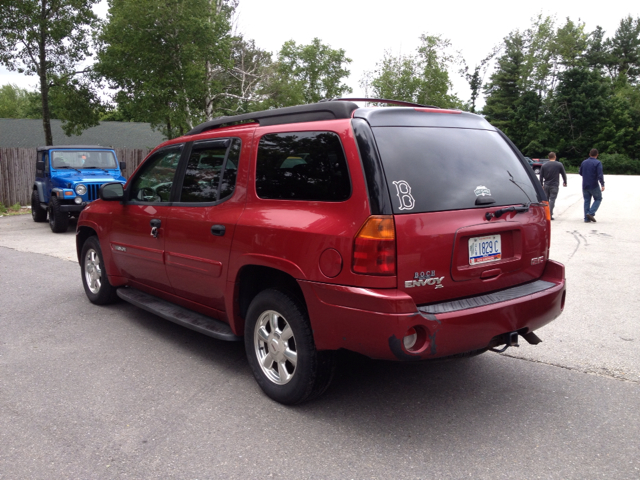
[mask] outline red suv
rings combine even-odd
[[[476,354],[501,346],[516,346],[519,335],[534,344],[540,341],[533,332],[559,316],[565,301],[564,266],[549,259],[550,215],[541,186],[523,156],[503,134],[479,116],[458,111],[419,106],[360,108],[353,101],[332,101],[220,118],[201,124],[183,137],[165,142],[153,150],[124,186],[118,182],[102,186],[99,199],[82,211],[77,226],[77,248],[85,292],[92,303],[105,304],[120,298],[172,321],[222,340],[244,340],[248,359],[256,380],[268,396],[287,405],[302,402],[323,393],[333,376],[336,350],[347,349],[378,359],[409,361]]]

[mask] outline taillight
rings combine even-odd
[[[355,238],[353,254],[353,272],[374,275],[396,275],[396,251],[395,228],[393,216],[370,216],[361,228]]]
[[[543,201],[541,202],[544,207],[545,215],[546,220],[550,222],[551,221],[551,217],[550,208],[548,201]]]

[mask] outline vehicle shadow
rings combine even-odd
[[[439,432],[455,419],[473,424],[479,419],[496,422],[496,428],[506,422],[519,422],[505,417],[516,408],[525,412],[549,413],[549,397],[545,393],[549,388],[563,390],[563,384],[541,388],[548,380],[541,370],[556,368],[537,365],[488,352],[476,357],[442,361],[408,362],[377,361],[351,352],[339,351],[336,372],[333,382],[322,396],[308,403],[286,408],[296,415],[318,418],[341,427],[346,426],[370,434],[371,427],[381,432],[398,431],[410,432],[427,431]],[[242,392],[253,391],[255,405],[267,411],[284,407],[265,396],[255,382],[246,359],[243,342],[225,342],[211,338],[177,325],[127,304],[119,304],[120,315],[158,339],[207,363],[214,371],[237,376],[235,383],[243,383]],[[241,400],[229,398],[224,401],[237,402]]]

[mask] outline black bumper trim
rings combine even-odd
[[[523,297],[554,287],[556,284],[542,280],[539,280],[534,282],[487,294],[454,301],[445,302],[423,306],[419,306],[418,309],[422,314],[440,314],[453,312],[490,305]]]
[[[59,207],[60,211],[65,212],[77,212],[82,211],[85,207],[85,205],[81,204],[71,204],[73,205],[67,204],[61,204]]]

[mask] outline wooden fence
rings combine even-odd
[[[0,203],[9,206],[19,203],[21,205],[30,205],[32,188],[35,176],[36,148],[0,148]],[[126,163],[126,168],[123,172],[123,176],[127,179],[147,155],[150,150],[138,149],[119,149],[115,149],[119,161]]]

